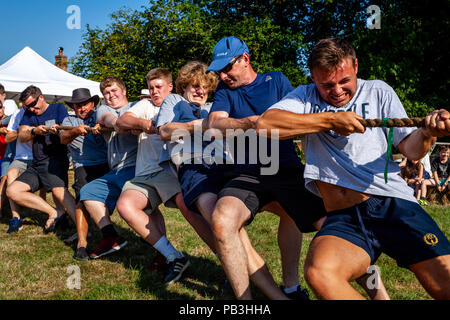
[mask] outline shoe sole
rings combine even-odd
[[[184,266],[180,271],[179,275],[170,281],[164,284],[167,285],[168,285],[172,283],[176,282],[180,279],[184,272],[190,264],[190,263],[189,259],[186,264]]]
[[[114,247],[107,251],[103,253],[98,255],[88,257],[91,259],[97,259],[101,257],[118,251],[123,248],[123,247],[127,245],[127,241],[126,241],[122,243],[122,244],[114,246]]]

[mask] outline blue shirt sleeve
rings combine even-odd
[[[231,103],[229,99],[229,97],[227,93],[228,90],[225,84],[221,81],[218,86],[214,95],[213,104],[211,108],[210,113],[212,112],[219,111],[224,111],[230,114],[231,108]]]
[[[290,82],[284,74],[280,72],[278,72],[280,77],[279,84],[280,82],[280,89],[282,97],[286,96],[289,92],[293,91],[293,88]]]
[[[175,112],[175,108],[180,101],[184,101],[182,97],[176,94],[171,94],[165,98],[160,108],[157,119],[156,123],[157,122],[156,126],[159,127],[167,123],[171,122],[175,122],[175,120],[174,120],[176,116]]]
[[[31,112],[25,111],[21,121],[20,120],[19,126],[24,125],[30,126],[34,126],[34,125],[31,120],[30,113]]]

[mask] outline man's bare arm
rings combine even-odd
[[[228,113],[224,111],[214,111],[209,114],[208,123],[208,128],[214,128],[220,130],[224,135],[227,129],[241,129],[245,131],[249,129],[256,129],[256,122],[259,116],[252,116],[240,119],[230,118]]]
[[[417,129],[399,143],[397,147],[401,153],[409,159],[414,160],[422,159],[436,142],[436,137],[441,137],[450,135],[450,113],[443,109],[439,110],[436,110],[425,117],[425,126]]]
[[[59,133],[60,139],[62,144],[69,144],[77,137],[81,135],[85,135],[89,133],[89,126],[85,125],[81,125],[69,130],[60,130]]]
[[[207,119],[198,119],[188,122],[184,123],[176,122],[170,122],[163,125],[159,127],[159,133],[163,141],[172,141],[172,136],[177,129],[180,132],[184,131],[187,135],[193,134],[196,127],[201,128],[203,133],[207,128]],[[180,135],[176,133],[176,138],[180,137]]]
[[[18,132],[16,131],[8,131],[5,137],[5,141],[6,143],[10,143],[14,141],[18,138]]]
[[[127,112],[120,116],[114,124],[122,130],[141,130],[147,133],[152,134],[157,133],[154,125],[154,121],[141,118],[137,117],[133,112]]]
[[[34,135],[31,133],[32,129],[35,129],[35,127],[25,125],[21,125],[19,129],[18,137],[20,142],[25,142],[33,140],[33,139],[35,135]]]
[[[348,135],[352,133],[362,133],[366,130],[357,119],[362,118],[353,112],[348,112],[330,113],[328,112],[312,114],[298,114],[283,110],[273,109],[265,112],[259,117],[256,127],[258,134],[262,134],[261,130],[267,130],[267,136],[271,137],[271,130],[278,130],[279,135],[279,139],[290,139],[301,135],[315,133],[324,131],[333,130],[337,133],[343,135]]]

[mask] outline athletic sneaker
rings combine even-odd
[[[183,258],[177,258],[172,261],[167,262],[167,268],[164,280],[164,284],[167,285],[174,282],[178,281],[181,277],[183,273],[190,264],[190,261],[185,257],[181,257]]]
[[[284,290],[284,286],[281,285],[280,288],[282,291],[289,299],[294,300],[304,300],[302,301],[310,300],[309,295],[307,290],[300,287],[302,286],[298,285],[297,287],[297,290],[291,293],[286,293]]]
[[[73,256],[73,259],[80,261],[84,261],[88,260],[89,256],[88,255],[85,247],[79,247],[81,248],[77,248]]]
[[[127,245],[127,241],[120,236],[115,236],[117,237],[110,237],[102,238],[99,243],[96,250],[90,254],[90,258],[92,259],[96,259],[109,254],[117,251]]]
[[[428,205],[427,201],[423,199],[420,199],[418,200],[420,205],[424,206],[428,206]]]
[[[16,217],[9,219],[9,227],[7,231],[8,234],[20,231],[23,227],[23,220]]]

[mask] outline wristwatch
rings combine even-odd
[[[35,129],[34,126],[31,130],[31,135],[35,136]]]

